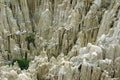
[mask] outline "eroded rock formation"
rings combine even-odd
[[[0,80],[120,80],[120,0],[0,0]],[[23,58],[26,53],[28,54],[28,59],[32,59],[29,66],[28,70],[22,70],[21,71],[16,62],[14,66],[9,66],[4,64],[9,64],[15,58]],[[35,35],[29,35],[32,33]],[[29,37],[30,36],[30,40]]]

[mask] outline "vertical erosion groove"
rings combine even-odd
[[[1,72],[0,75],[0,79],[7,80],[7,79],[14,80],[53,80],[111,80],[115,80],[120,79],[120,25],[120,0],[62,0],[0,0],[0,58],[0,68]],[[28,70],[21,72],[16,65],[8,67],[3,67],[5,62],[9,63],[15,58],[24,58],[31,61]],[[6,73],[1,73],[4,72]]]

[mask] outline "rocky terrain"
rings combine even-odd
[[[0,80],[120,80],[120,0],[0,0]],[[19,63],[15,62],[13,66],[11,62],[15,59],[21,59],[24,58],[30,60],[28,69],[23,70],[19,67]]]

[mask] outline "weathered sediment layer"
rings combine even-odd
[[[118,0],[60,0],[5,0],[0,0],[0,80],[120,80],[120,1]],[[28,70],[20,70],[17,66],[17,64],[12,67],[5,66],[4,63],[9,62],[15,58],[19,58],[24,57],[25,53],[27,53],[29,58],[35,58],[30,62],[30,66]],[[32,43],[27,42],[26,39],[32,32],[35,36],[35,41]]]

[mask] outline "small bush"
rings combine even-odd
[[[32,43],[35,48],[35,34],[33,33],[29,33],[29,35],[24,39],[28,42],[27,45],[28,50],[30,50],[30,43]]]
[[[34,33],[30,33],[25,39],[27,41],[29,42],[27,43],[33,43],[35,40],[35,34]]]
[[[31,61],[24,59],[13,59],[12,64],[13,66],[15,61],[16,62],[17,62],[21,70],[27,69],[25,70],[27,70],[29,66],[29,62]]]

